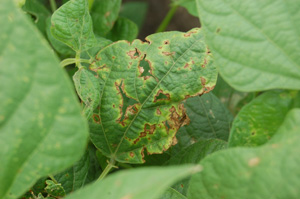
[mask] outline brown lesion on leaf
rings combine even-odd
[[[130,157],[133,158],[135,156],[133,152],[130,152]]]
[[[203,69],[204,68],[205,68],[208,62],[207,63],[207,58],[204,58],[203,64],[201,65]]]
[[[101,119],[99,115],[97,114],[93,114],[92,117],[93,121],[98,124],[101,124]]]
[[[145,80],[147,80],[151,78],[151,77],[155,79],[158,83],[159,82],[158,78],[153,75],[153,68],[152,64],[150,60],[146,59],[146,55],[143,56],[145,57],[141,60],[140,60],[138,68],[140,74],[139,77],[141,77]]]
[[[104,16],[106,17],[106,18],[110,16],[111,13],[108,11],[107,11]]]
[[[156,102],[165,100],[166,101],[170,100],[170,94],[168,93],[164,93],[163,90],[160,89],[154,97],[154,102],[153,100],[154,104]]]
[[[108,66],[106,64],[100,65],[102,66],[92,67],[95,65],[91,64],[90,63],[89,68],[90,70],[96,72],[98,75],[98,71],[100,71],[104,69],[108,69]]]
[[[123,79],[119,85],[116,81],[115,84],[115,85],[119,95],[121,95],[122,99],[122,103],[119,106],[120,112],[120,116],[117,120],[117,122],[123,126],[125,126],[125,122],[129,117],[130,114],[133,115],[137,113],[138,112],[138,108],[137,107],[138,101],[128,96],[125,91],[125,85],[123,81]]]
[[[142,138],[148,136],[146,135],[150,135],[154,134],[154,133],[156,129],[156,124],[151,125],[151,124],[146,123],[144,126],[144,131],[140,132],[140,134],[138,138],[133,141],[133,144],[137,144],[140,140]]]
[[[139,57],[141,54],[141,53],[136,47],[135,50],[132,50],[126,53],[131,59],[135,59]]]
[[[165,45],[169,45],[170,43],[170,41],[169,40],[165,40],[164,43]]]
[[[193,30],[190,31],[184,34],[184,37],[189,37],[193,34],[197,33],[197,31]]]
[[[161,50],[162,48],[162,46],[160,46],[157,48]]]
[[[157,115],[161,115],[161,112],[159,108],[157,108],[156,111]]]
[[[207,93],[214,89],[215,86],[211,87],[206,86],[206,79],[202,77],[200,77],[202,88],[203,86],[203,92],[201,94]]]
[[[221,30],[221,28],[217,28],[216,31],[216,33],[219,33]]]
[[[186,113],[186,111],[183,104],[180,104],[178,108],[179,110],[179,114],[177,111],[175,107],[173,106],[168,110],[171,112],[170,117],[171,129],[178,130],[181,126],[188,125],[190,122],[190,120]]]
[[[175,55],[175,52],[164,52],[163,50],[162,54],[166,56],[171,56]]]

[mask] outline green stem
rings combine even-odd
[[[49,175],[49,176],[52,181],[56,184],[58,184],[57,180],[56,180],[52,174]]]
[[[178,7],[178,5],[173,5],[169,11],[168,12],[166,16],[156,31],[156,33],[165,31],[165,30],[169,24],[175,13]]]
[[[91,61],[87,59],[79,59],[79,60],[76,58],[68,58],[63,60],[60,62],[60,64],[63,68],[64,67],[71,64],[77,64],[78,62],[83,63],[91,63]]]
[[[57,8],[56,1],[54,0],[50,0],[50,5],[52,12],[55,12]]]
[[[115,161],[116,160],[112,159],[111,160],[106,167],[99,177],[98,180],[99,181],[106,177],[106,176],[110,171],[111,169],[115,167]]]

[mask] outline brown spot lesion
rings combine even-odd
[[[144,126],[144,130],[141,132],[140,133],[139,137],[133,141],[133,144],[137,144],[140,140],[142,138],[148,136],[146,135],[150,135],[154,134],[154,133],[156,129],[156,124],[151,125],[151,124],[146,123]]]
[[[159,108],[157,108],[156,111],[157,115],[161,115],[161,112]]]
[[[201,94],[207,93],[214,89],[215,86],[211,87],[206,86],[206,79],[204,77],[200,77],[202,88],[203,86],[203,92]]]
[[[184,37],[189,37],[193,34],[197,33],[197,31],[193,30],[191,31],[190,31],[184,34]]]
[[[92,117],[93,121],[98,124],[101,124],[101,119],[99,115],[97,114],[93,114]]]
[[[139,104],[138,101],[128,96],[125,90],[125,85],[123,81],[124,81],[123,79],[119,85],[116,81],[115,84],[115,86],[118,92],[118,95],[121,95],[122,99],[122,103],[119,106],[120,113],[120,117],[117,120],[117,122],[121,124],[123,126],[125,126],[125,122],[129,117],[129,115],[133,115],[137,113],[138,111],[137,105]]]
[[[141,53],[136,47],[135,50],[132,50],[126,53],[131,59],[137,59],[141,54]]]
[[[169,45],[170,43],[170,41],[169,40],[165,40],[164,43],[165,45]]]
[[[170,94],[168,93],[164,93],[163,90],[160,89],[154,97],[154,101],[152,102],[165,101],[163,100],[167,101],[170,100]]]
[[[175,52],[164,52],[163,50],[162,54],[166,56],[171,56],[175,55]]]
[[[132,152],[130,152],[130,157],[133,158],[134,157],[134,153]]]
[[[152,64],[150,60],[146,59],[146,55],[143,56],[145,57],[141,60],[140,60],[138,68],[140,74],[139,77],[144,78],[142,79],[147,80],[151,78],[152,76],[157,82],[159,81],[158,78],[153,75],[153,68]]]

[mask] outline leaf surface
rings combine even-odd
[[[74,51],[78,52],[82,52],[89,49],[89,48],[93,47],[96,40],[95,36],[93,32],[93,23],[91,17],[89,13],[89,8],[87,0],[70,0],[53,13],[51,20],[52,25],[51,28],[51,33],[55,38],[71,47]]]
[[[299,154],[300,148],[299,144],[300,140],[300,129],[299,125],[300,121],[300,109],[293,109],[288,115],[280,128],[270,141],[266,144],[256,148],[246,148],[238,147],[229,149],[214,153],[201,161],[200,163],[203,167],[203,171],[198,174],[193,175],[190,184],[188,198],[193,199],[217,199],[221,198],[228,199],[252,199],[256,198],[291,199],[298,199],[300,196],[299,184],[300,186],[300,169],[299,171],[300,158]]]
[[[216,60],[216,63],[220,66],[219,70],[225,81],[238,90],[245,91],[255,91],[266,90],[275,88],[292,89],[300,89],[300,24],[300,13],[298,12],[300,5],[298,1],[290,0],[286,1],[278,0],[246,0],[242,1],[236,0],[213,0],[209,1],[201,0],[197,0],[201,23],[206,35],[206,40]]]
[[[188,121],[184,107],[179,103],[184,99],[210,91],[214,86],[216,81],[217,73],[202,37],[201,29],[194,29],[187,33],[175,32],[162,33],[153,35],[146,38],[148,42],[143,42],[136,40],[131,44],[125,41],[121,41],[113,44],[105,48],[97,54],[96,60],[89,68],[98,73],[102,90],[100,94],[100,106],[99,113],[93,114],[93,122],[90,126],[91,132],[91,138],[94,144],[100,149],[103,154],[120,162],[143,163],[143,152],[145,148],[149,154],[157,153],[161,153],[170,147],[174,141],[174,136],[178,129]]]
[[[79,159],[83,151],[86,144],[88,130],[86,122],[82,117],[80,113],[80,108],[67,76],[59,65],[59,61],[55,56],[42,36],[25,15],[14,5],[14,1],[4,0],[0,6],[0,36],[2,40],[0,44],[0,90],[0,163],[0,182],[1,186],[0,193],[0,199],[16,198],[22,194],[36,182],[40,177],[63,170]]]
[[[168,188],[160,198],[161,199],[187,199],[187,197],[183,195],[176,190],[172,188]]]
[[[126,199],[155,199],[159,197],[170,185],[180,179],[186,177],[200,171],[201,167],[197,166],[186,166],[168,167],[160,167],[138,168],[130,170],[122,171],[111,175],[104,179],[84,188],[81,190],[69,195],[66,199],[80,199],[84,198],[89,199],[99,198],[108,199],[115,199],[119,198]]]
[[[293,106],[295,100],[299,100],[300,98],[297,98],[297,92],[285,91],[269,91],[261,95],[242,108],[242,109],[236,117],[233,123],[230,135],[229,144],[230,147],[241,146],[258,146],[263,144],[267,142],[276,132],[284,120],[285,117],[288,112]]]
[[[113,41],[123,40],[132,41],[137,38],[138,32],[138,28],[136,24],[132,21],[128,19],[123,17],[119,17],[113,27],[111,31],[107,34],[106,38],[107,38]]]
[[[149,8],[148,2],[141,2],[136,1],[132,2],[126,2],[122,3],[122,4],[119,15],[122,17],[125,17],[131,20],[132,21],[141,29],[145,20],[147,14],[148,6]]]
[[[100,36],[105,36],[112,28],[114,24],[118,17],[119,12],[122,0],[94,0],[93,6],[91,10],[91,14],[93,22],[94,28],[95,33]]]

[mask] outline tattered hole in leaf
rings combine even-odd
[[[157,93],[154,98],[154,102],[162,101],[166,100],[164,101],[170,100],[170,94],[168,93],[164,93],[163,90],[160,89]]]
[[[119,107],[120,111],[120,116],[117,120],[117,122],[121,124],[123,126],[125,126],[125,120],[128,119],[129,114],[136,114],[138,111],[136,105],[137,103],[138,105],[138,101],[130,97],[128,97],[125,91],[125,86],[124,81],[123,79],[119,85],[116,81],[115,84],[115,85],[118,91],[122,98],[122,102]]]
[[[146,80],[152,77],[158,82],[159,81],[153,74],[153,66],[152,68],[151,63],[150,61],[146,59],[146,53],[141,61],[140,59],[139,66],[139,70],[140,76],[138,77],[142,77],[145,81]]]

